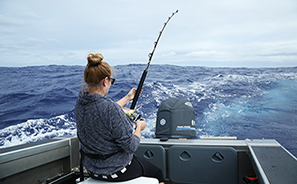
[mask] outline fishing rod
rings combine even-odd
[[[134,109],[136,105],[136,103],[140,94],[143,84],[147,74],[147,71],[151,62],[152,58],[158,43],[163,32],[166,26],[172,17],[177,13],[178,13],[178,10],[176,10],[176,11],[172,13],[172,14],[164,24],[163,27],[159,33],[157,40],[154,42],[154,46],[152,52],[148,54],[149,60],[147,66],[144,71],[143,73],[140,81],[136,92],[132,102],[132,104],[130,108],[130,109]]]

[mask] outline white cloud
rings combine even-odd
[[[169,53],[160,55],[163,57],[174,56],[177,54],[175,52],[171,52]]]

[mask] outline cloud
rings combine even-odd
[[[15,26],[24,25],[24,22],[20,19],[10,17],[0,14],[0,25],[3,26],[13,26],[11,25]]]
[[[90,51],[101,52],[111,65],[135,63],[146,63],[155,41],[165,21],[177,8],[180,12],[175,15],[164,30],[154,55],[152,63],[165,64],[194,65],[203,64],[207,66],[251,66],[262,61],[262,65],[273,66],[296,66],[292,61],[297,59],[296,52],[297,34],[297,2],[293,1],[271,0],[245,0],[241,1],[229,0],[224,1],[166,0],[161,2],[156,0],[148,1],[134,1],[130,0],[118,1],[97,1],[93,0],[79,1],[73,1],[67,0],[63,1],[53,0],[38,1],[32,0],[24,1],[18,0],[14,1],[2,0],[0,4],[0,66],[13,66],[9,63],[21,66],[51,64],[76,64],[85,65],[86,54]]]
[[[171,53],[163,54],[160,56],[162,57],[175,56],[177,54],[174,52],[169,52]]]

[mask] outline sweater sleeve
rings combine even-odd
[[[133,128],[131,122],[122,109],[118,104],[114,103],[113,103],[109,109],[109,113],[110,121],[112,128],[112,136],[119,147],[120,147],[126,152],[130,154],[134,153],[137,149],[140,143],[140,141],[139,137],[133,134]]]

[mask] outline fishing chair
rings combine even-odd
[[[84,176],[83,169],[82,158],[84,157],[84,153],[81,151],[80,150],[81,155],[80,162],[80,184],[108,184],[115,183],[113,182],[100,180],[96,180],[92,178],[89,178],[84,181]],[[159,184],[159,183],[158,179],[154,178],[151,178],[142,176],[131,180],[120,182],[116,182],[118,184]]]

